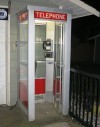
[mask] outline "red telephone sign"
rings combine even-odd
[[[28,19],[28,12],[23,12],[25,13],[21,13],[19,16],[19,21],[24,21]]]
[[[50,12],[38,11],[34,11],[34,18],[43,19],[57,20],[59,20],[66,21],[67,19],[67,14],[60,13]]]

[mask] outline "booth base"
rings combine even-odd
[[[59,93],[60,89],[60,83],[59,79],[55,80],[54,79],[53,91],[50,92],[50,91],[45,92],[45,78],[41,78],[43,79],[35,79],[35,97],[36,103],[46,102],[44,101],[49,102],[51,102],[49,103],[53,102],[53,96],[54,96]],[[27,81],[25,80],[21,80],[19,83],[19,98],[22,103],[23,103],[26,108],[28,108],[28,92]]]

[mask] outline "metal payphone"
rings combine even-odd
[[[53,40],[49,39],[45,40],[47,41],[43,41],[43,46],[44,54],[45,58],[52,58],[53,57],[53,53],[54,47]]]

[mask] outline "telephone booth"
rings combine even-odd
[[[71,14],[70,14],[63,10],[59,9],[55,9],[43,7],[31,6],[27,6],[27,9],[22,11],[17,14],[18,20],[18,41],[17,45],[18,49],[17,48],[18,56],[18,82],[19,100],[19,104],[23,111],[27,114],[29,121],[31,121],[35,120],[35,116],[36,112],[35,107],[36,103],[52,103],[59,113],[63,113],[61,114],[66,115],[68,114],[69,100],[69,91],[70,59],[70,48],[71,40],[70,42],[71,34]]]

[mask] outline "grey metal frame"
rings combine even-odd
[[[69,106],[69,91],[70,77],[70,63],[71,49],[71,21],[72,17],[71,14],[68,14],[67,23],[65,23],[64,28],[64,33],[63,35],[64,43],[63,47],[64,46],[63,54],[64,56],[63,55],[64,60],[63,58],[64,67],[63,76],[64,76],[62,88],[62,101],[63,99],[62,104],[63,102],[62,107],[62,113],[63,115],[67,115],[68,114]]]
[[[29,9],[28,12],[28,26],[29,24],[28,29],[28,117],[29,121],[31,121],[35,120],[35,22],[33,14],[33,10]]]

